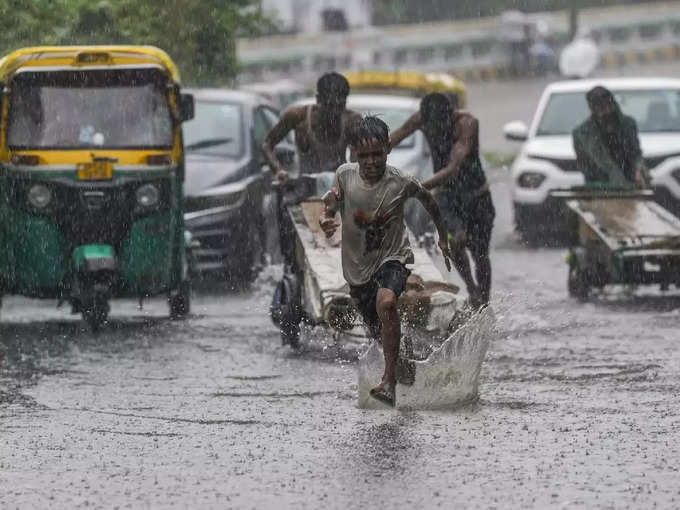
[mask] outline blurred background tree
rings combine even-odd
[[[262,14],[255,0],[30,0],[0,0],[0,53],[5,54],[12,50],[23,46],[49,44],[152,44],[167,51],[180,68],[185,82],[200,85],[227,84],[237,73],[236,48],[236,37],[253,35],[261,31],[270,29],[271,23]]]

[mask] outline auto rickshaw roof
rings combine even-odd
[[[360,71],[352,71],[343,73],[353,90],[360,91],[374,90],[383,93],[387,91],[400,92],[419,97],[432,92],[453,93],[457,95],[461,105],[465,105],[466,95],[466,88],[464,83],[453,75],[445,73],[423,73],[412,71],[396,71],[362,70]]]
[[[21,48],[0,59],[0,81],[5,82],[23,67],[43,67],[47,68],[62,67],[80,69],[89,67],[142,65],[146,64],[158,66],[165,70],[172,81],[176,83],[180,83],[180,75],[178,69],[167,53],[158,48],[151,46],[97,45],[93,46],[45,46]]]

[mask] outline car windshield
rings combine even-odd
[[[195,105],[195,118],[183,124],[184,143],[187,152],[192,152],[230,158],[237,158],[242,154],[244,146],[244,132],[242,116],[242,108],[240,104],[197,101]]]
[[[386,108],[377,106],[374,108],[362,107],[357,109],[360,113],[365,114],[375,115],[386,123],[391,131],[393,131],[402,126],[414,112],[406,109],[390,108]],[[411,135],[404,139],[395,149],[409,149],[415,147],[415,135]]]
[[[10,107],[7,142],[12,149],[72,149],[100,147],[124,149],[149,148],[171,148],[173,143],[173,125],[168,104],[167,89],[167,78],[158,69],[129,69],[24,72],[16,76],[11,83]]]
[[[623,113],[632,117],[636,120],[639,132],[680,132],[680,90],[674,89],[654,89],[652,90],[635,90],[613,91]],[[551,95],[538,127],[536,136],[560,135],[568,135],[590,115],[584,92],[556,93]]]

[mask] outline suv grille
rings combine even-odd
[[[547,157],[530,155],[531,158],[547,161],[555,165],[566,172],[575,172],[579,171],[577,167],[575,159],[551,158]],[[651,170],[668,158],[680,156],[680,154],[670,154],[651,158],[644,158],[647,166]]]

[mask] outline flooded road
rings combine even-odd
[[[179,323],[167,320],[165,302],[155,301],[138,310],[134,302],[116,302],[109,325],[93,336],[79,320],[50,303],[6,298],[0,325],[0,498],[1,508],[169,508],[374,508],[390,505],[413,507],[519,508],[532,507],[668,508],[680,506],[680,357],[678,353],[680,298],[638,295],[634,297],[612,296],[584,305],[567,298],[564,249],[525,250],[511,233],[505,174],[495,171],[493,189],[499,213],[493,252],[496,307],[500,332],[491,345],[483,370],[478,403],[450,412],[367,411],[356,409],[356,351],[320,344],[307,345],[299,355],[279,345],[278,333],[268,320],[269,289],[276,271],[269,268],[252,291],[241,295],[208,288],[197,294],[192,318]]]
[[[386,507],[541,508],[680,508],[680,296],[652,291],[631,296],[616,292],[583,305],[567,297],[565,249],[526,249],[513,235],[506,174],[497,169],[490,174],[498,216],[493,240],[494,297],[499,333],[492,341],[481,375],[479,402],[448,412],[367,411],[356,408],[356,348],[335,346],[322,338],[297,353],[281,347],[278,332],[268,319],[268,306],[277,268],[268,268],[249,293],[224,292],[218,285],[198,290],[188,321],[168,321],[166,303],[156,299],[139,311],[134,301],[114,302],[110,323],[95,336],[75,317],[51,303],[6,297],[0,315],[0,508],[382,508]]]

